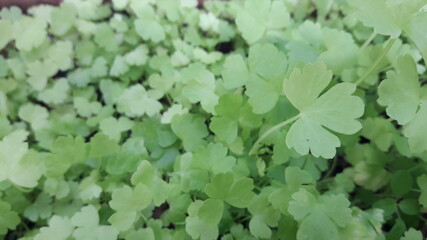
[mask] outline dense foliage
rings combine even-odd
[[[37,6],[24,15],[18,8],[1,9],[0,17],[0,238],[27,240],[114,240],[248,239],[317,240],[422,240],[427,228],[427,95],[425,63],[427,59],[427,0],[280,0],[208,1],[201,8],[196,0],[112,0],[110,4],[103,4],[101,0],[66,0],[59,7]]]

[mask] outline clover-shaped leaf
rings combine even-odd
[[[347,134],[353,134],[360,130],[362,126],[356,119],[362,116],[364,109],[364,104],[360,98],[351,95],[356,89],[356,85],[349,83],[341,83],[334,86],[319,97],[320,93],[323,92],[330,82],[332,77],[332,72],[327,70],[324,63],[319,62],[314,64],[308,64],[301,70],[297,68],[292,72],[289,78],[284,81],[284,91],[290,102],[300,111],[299,118],[291,127],[287,135],[286,140],[288,147],[293,148],[300,154],[305,155],[311,152],[313,156],[317,157],[332,158],[336,152],[336,147],[340,146],[340,139],[332,133],[325,129],[326,128],[338,133]]]

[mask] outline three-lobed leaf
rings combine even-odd
[[[284,86],[285,93],[291,103],[300,111],[299,118],[291,127],[287,135],[286,140],[288,147],[293,148],[299,153],[306,156],[309,152],[316,157],[332,158],[336,152],[335,148],[341,145],[339,138],[327,130],[326,128],[338,133],[347,134],[353,134],[360,130],[362,126],[356,119],[362,116],[364,109],[364,105],[361,99],[352,95],[356,89],[356,85],[349,83],[341,83],[337,84],[320,96],[320,94],[330,82],[332,77],[332,73],[326,69],[326,64],[320,62],[313,64],[308,64],[301,70],[297,68],[293,71],[288,79],[285,79]]]
[[[418,108],[420,99],[420,85],[418,81],[418,75],[415,62],[410,55],[406,55],[399,58],[397,63],[396,70],[387,72],[387,78],[381,82],[378,88],[378,103],[383,106],[387,106],[386,111],[389,116],[397,121],[400,125],[404,125],[411,121],[414,117]]]
[[[252,179],[248,178],[243,178],[235,179],[232,173],[219,173],[212,178],[211,183],[207,184],[205,188],[205,192],[210,198],[223,200],[235,207],[244,208],[248,206],[255,195],[252,191],[254,187]]]

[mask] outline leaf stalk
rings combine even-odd
[[[377,35],[376,31],[375,33],[374,31],[363,44],[360,49],[360,51],[363,51],[372,41]]]
[[[266,138],[272,133],[293,122],[299,119],[301,115],[297,115],[284,121],[272,127],[263,134],[254,144],[251,149],[249,153],[249,155],[253,155],[258,148],[261,142]]]
[[[387,44],[382,54],[378,57],[374,63],[364,75],[355,82],[356,85],[363,83],[364,79],[365,81],[367,77],[375,71],[375,70],[391,48],[396,40],[397,39],[391,39]]]

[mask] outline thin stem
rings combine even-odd
[[[325,184],[330,182],[336,179],[332,178],[323,178],[323,179],[317,182],[316,184],[319,185]]]
[[[148,222],[147,219],[143,213],[140,214],[140,215],[146,224]]]
[[[372,74],[386,55],[394,43],[396,39],[391,39],[386,46],[383,52],[376,60],[369,70],[360,78],[354,83],[357,85],[362,84],[365,79],[371,74]]]
[[[406,169],[406,171],[411,172],[417,170],[421,167],[423,166],[416,165],[408,169]]]
[[[24,228],[28,231],[30,231],[30,229],[26,223],[24,222],[26,221],[23,221],[21,222]]]
[[[284,121],[274,126],[265,132],[254,144],[251,149],[249,153],[249,155],[253,155],[254,153],[258,148],[261,142],[272,133],[289,124],[295,121],[301,117],[298,115],[297,115]]]
[[[377,35],[376,31],[375,33],[374,31],[363,44],[360,49],[360,51],[364,50],[372,41]]]
[[[337,164],[338,158],[335,156],[332,161],[333,161],[330,168],[329,168],[328,172],[324,175],[323,179],[326,179],[330,177],[335,169]]]
[[[393,66],[389,65],[387,66],[386,66],[378,70],[378,72],[383,72],[393,69]]]
[[[325,178],[321,179],[321,180],[317,182],[318,187],[319,186],[323,185],[328,184],[332,181],[336,179],[333,178]]]
[[[427,222],[427,219],[420,215],[417,216],[421,219],[419,220],[424,220],[422,221]]]
[[[400,210],[398,208],[396,212],[399,219],[401,219],[401,217]]]

